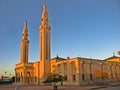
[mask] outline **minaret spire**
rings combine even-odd
[[[46,7],[47,9],[47,7],[45,3],[44,2],[43,9],[43,10],[41,18],[41,24],[39,28],[40,30],[40,53],[41,59],[39,60],[43,60],[45,58],[45,59],[50,60],[50,30],[51,28],[48,23],[48,15]],[[43,56],[44,58],[42,58]]]
[[[46,10],[46,3],[44,3],[43,8],[44,6],[44,10]]]
[[[43,8],[41,19],[41,24],[39,28],[40,32],[40,72],[41,72],[40,76],[41,82],[47,79],[48,75],[50,72],[50,61],[51,57],[50,50],[50,29],[51,29],[49,24],[48,21],[48,16],[47,7],[46,3],[44,3]]]
[[[46,25],[44,24],[48,25],[48,15],[46,3],[44,3],[43,8],[43,10],[41,20],[41,24],[44,25]]]
[[[20,44],[20,63],[27,63],[28,61],[28,52],[29,44],[29,40],[27,39],[28,35],[27,22],[24,22],[24,26],[22,34],[22,38]]]
[[[24,25],[22,36],[22,39],[27,39],[28,35],[27,22],[25,20]]]

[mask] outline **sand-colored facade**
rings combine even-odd
[[[20,43],[20,61],[19,63],[15,65],[16,82],[17,84],[26,85],[36,85],[43,84],[42,82],[47,79],[48,75],[51,73],[57,73],[67,78],[67,81],[64,82],[64,85],[73,85],[77,86],[89,84],[93,84],[97,82],[107,82],[111,81],[120,80],[120,57],[118,57],[114,55],[111,57],[104,60],[102,60],[87,58],[78,57],[72,58],[68,57],[66,58],[62,58],[57,55],[55,58],[51,59],[50,54],[51,54],[50,43],[50,30],[51,28],[48,22],[48,16],[46,4],[43,5],[43,10],[41,18],[41,24],[39,28],[40,30],[40,34],[39,32],[40,38],[40,59],[36,62],[30,62],[28,61],[28,57],[29,41],[27,37],[28,37],[27,23],[25,21],[24,25],[21,42]]]

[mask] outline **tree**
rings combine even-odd
[[[15,76],[11,77],[10,81],[13,83],[15,82]]]
[[[43,81],[43,83],[54,83],[54,90],[57,90],[57,85],[55,85],[59,82],[61,82],[61,85],[63,85],[63,81],[67,80],[66,79],[66,78],[56,73],[51,73],[48,77],[46,81]]]
[[[5,71],[5,77],[7,72],[8,71]]]

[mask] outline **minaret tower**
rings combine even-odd
[[[50,72],[50,58],[51,60],[50,53],[50,29],[51,29],[48,23],[48,13],[46,9],[46,7],[47,9],[46,4],[43,5],[43,10],[41,18],[41,24],[39,28],[40,32],[40,77],[41,81],[42,81],[46,80],[48,75]]]
[[[23,30],[22,34],[22,38],[20,44],[20,63],[28,63],[28,48],[29,40],[27,39],[28,35],[27,25],[27,21],[26,23],[25,21]]]

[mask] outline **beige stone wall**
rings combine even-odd
[[[78,85],[79,83],[79,70],[78,59],[76,58],[72,59],[69,59],[56,62],[58,61],[56,60],[52,60],[51,63],[51,73],[57,73],[63,76],[67,77],[67,81],[64,82],[64,84],[68,85],[72,84],[70,85]]]
[[[79,68],[80,66],[80,75],[79,73],[80,77],[80,85],[89,84],[94,84],[95,82],[99,82],[110,81],[117,80],[119,79],[120,81],[120,73],[119,75],[120,71],[120,63],[112,62],[108,62],[100,60],[84,59],[80,59],[79,64],[80,64]]]
[[[34,84],[39,84],[40,80],[39,74],[40,72],[40,68],[39,70],[40,66],[39,62],[35,62],[33,65],[34,70],[33,71],[33,80]]]
[[[74,86],[89,84],[93,84],[97,82],[102,82],[107,81],[105,82],[111,81],[120,80],[120,63],[114,62],[110,62],[99,60],[88,59],[80,58],[74,58],[70,59],[62,60],[61,61],[54,59],[55,60],[51,60],[51,73],[57,73],[63,76],[65,76],[67,77],[67,81],[64,82],[64,85],[76,85]],[[16,64],[16,68],[15,68],[17,83],[22,84],[28,85],[29,84],[40,84],[40,63],[38,62],[33,62],[35,63],[21,64]]]

